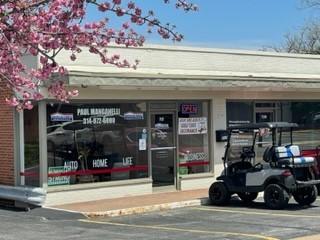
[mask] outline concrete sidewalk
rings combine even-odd
[[[54,206],[49,208],[80,213],[90,218],[101,217],[111,217],[143,213],[155,211],[159,211],[190,206],[198,206],[209,203],[208,196],[208,188],[202,189],[185,191],[157,192],[152,194],[136,196],[108,199],[86,202]],[[291,240],[316,240],[320,239],[320,235],[316,235],[299,237]]]
[[[197,206],[204,204],[208,202],[208,189],[200,189],[196,190],[179,191],[156,193],[146,195],[126,197],[86,202],[54,206],[51,208],[81,213],[89,217],[110,216],[118,216],[125,215],[142,213],[154,211],[165,210],[184,207],[189,206]]]
[[[318,235],[306,236],[301,237],[290,239],[293,240],[319,240],[320,238],[320,234],[316,234]]]

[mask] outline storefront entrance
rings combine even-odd
[[[279,110],[280,109],[277,102],[256,102],[255,105],[255,121],[256,123],[267,122],[273,122],[278,120],[277,114],[277,110]]]
[[[175,118],[175,112],[156,112],[151,114],[151,154],[152,170],[153,186],[166,186],[175,184],[176,162],[176,141],[175,137],[176,133]]]
[[[188,188],[194,186],[188,175],[196,174],[195,179],[201,174],[210,172],[210,162],[209,125],[210,121],[209,101],[192,100],[166,101],[138,101],[132,101],[83,103],[59,104],[47,104],[47,126],[46,131],[47,144],[46,161],[48,166],[47,183],[51,189],[59,189],[61,185],[70,185],[70,189],[75,185],[90,183],[94,184],[100,182],[113,182],[109,185],[128,182],[131,186],[130,180],[148,185],[149,190],[153,184],[157,191]],[[28,150],[39,149],[28,144]]]
[[[256,123],[267,122],[271,122],[275,121],[274,115],[275,115],[273,110],[263,110],[255,113],[256,117],[255,115],[256,121]]]

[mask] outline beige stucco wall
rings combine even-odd
[[[92,201],[122,197],[127,197],[145,194],[152,194],[152,185],[151,180],[145,179],[138,180],[122,181],[117,184],[114,182],[108,186],[108,183],[92,183],[81,186],[77,185],[73,189],[68,186],[69,188],[60,187],[60,190],[50,191],[47,194],[45,206],[52,206],[64,204]]]
[[[320,57],[315,55],[288,54],[271,52],[256,51],[234,50],[207,48],[155,45],[146,45],[145,47],[139,48],[125,48],[112,46],[108,49],[110,54],[116,53],[131,61],[138,59],[141,61],[137,70],[113,68],[113,66],[101,64],[99,58],[91,54],[85,49],[79,56],[78,60],[74,62],[70,61],[69,52],[61,52],[57,59],[59,63],[68,67],[70,71],[103,73],[115,73],[123,75],[133,74],[133,76],[141,74],[164,75],[181,75],[185,77],[189,76],[251,76],[261,76],[266,77],[279,76],[288,77],[289,75],[302,77],[306,75],[319,77],[320,71]]]
[[[70,61],[70,53],[63,51],[57,56],[58,63],[68,68],[69,74],[66,79],[67,83],[73,86],[101,86],[111,89],[115,89],[180,90],[202,90],[221,91],[242,89],[257,91],[293,91],[297,90],[320,91],[320,57],[313,55],[289,54],[269,52],[219,49],[154,45],[147,45],[141,48],[124,48],[112,46],[108,49],[110,54],[117,53],[132,61],[138,58],[141,62],[136,70],[119,68],[101,63],[99,57],[91,54],[85,49],[79,55],[76,62]]]
[[[181,92],[186,91],[195,91],[214,92],[232,95],[234,91],[247,98],[247,91],[257,95],[261,93],[268,95],[270,91],[277,92],[291,91],[320,92],[320,57],[313,55],[289,54],[270,52],[220,49],[155,45],[147,45],[141,48],[124,48],[110,45],[109,54],[118,53],[130,60],[139,59],[141,63],[137,70],[120,68],[109,65],[102,64],[97,56],[91,54],[85,49],[79,55],[77,61],[71,61],[68,52],[62,51],[57,57],[57,61],[68,68],[69,74],[65,79],[70,86],[78,88],[92,86],[106,90],[147,90],[151,92],[142,92],[147,95],[152,93],[156,90]],[[41,89],[46,97],[46,89]]]
[[[252,51],[244,51],[164,46],[147,46],[139,49],[111,48],[110,52],[119,53],[131,60],[138,58],[142,61],[137,70],[116,68],[100,64],[98,58],[84,52],[79,56],[79,61],[71,62],[67,53],[63,52],[57,59],[59,63],[68,67],[70,74],[66,79],[72,88],[78,88],[81,94],[73,100],[84,101],[97,100],[101,102],[109,100],[201,100],[207,100],[211,102],[212,137],[210,141],[212,145],[212,160],[214,164],[213,172],[198,178],[182,178],[180,184],[181,189],[187,189],[207,187],[222,170],[222,158],[225,143],[216,143],[215,138],[215,130],[226,129],[226,100],[231,99],[270,100],[320,100],[320,56],[303,55],[271,53]],[[125,188],[112,186],[94,190],[88,190],[64,192],[49,192],[49,203],[59,202],[65,194],[84,200],[89,194],[98,199],[111,193],[115,189],[116,197]],[[136,189],[128,189],[134,193],[150,193],[153,187],[148,183]]]

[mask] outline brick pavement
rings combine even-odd
[[[150,206],[163,204],[183,202],[202,199],[207,198],[208,194],[208,189],[200,189],[196,190],[180,191],[168,192],[156,193],[145,195],[127,197],[108,199],[86,202],[53,206],[54,208],[85,213],[92,213],[105,212],[120,209],[125,209],[140,208],[146,206]]]

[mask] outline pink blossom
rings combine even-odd
[[[2,33],[0,37],[0,73],[3,79],[12,91],[13,95],[5,99],[6,103],[20,111],[24,109],[32,109],[33,102],[44,98],[39,92],[39,86],[48,86],[48,92],[57,99],[63,102],[68,102],[70,98],[78,96],[79,92],[75,89],[67,89],[64,83],[59,80],[53,82],[53,75],[58,77],[68,74],[67,69],[56,61],[56,57],[62,50],[68,53],[72,62],[77,60],[77,53],[81,52],[83,48],[100,58],[102,63],[111,64],[117,67],[137,69],[138,61],[131,63],[117,54],[109,55],[107,50],[109,45],[113,43],[127,47],[133,47],[142,46],[145,41],[145,37],[133,29],[137,26],[146,24],[148,31],[157,33],[163,38],[179,41],[184,37],[175,31],[175,26],[168,24],[162,24],[160,20],[155,17],[155,13],[151,10],[146,11],[136,4],[134,0],[127,1],[115,0],[50,0],[46,1],[24,0],[17,0],[13,1],[3,1],[0,5],[0,28]],[[105,13],[103,19],[93,22],[83,22],[86,17],[86,10],[91,5],[96,6],[97,11]],[[40,68],[29,69],[22,62],[23,54],[30,54],[39,58]],[[184,0],[174,0],[175,6],[186,11],[197,10],[197,6]],[[119,28],[113,28],[112,18],[120,17],[124,19]],[[165,5],[170,1],[164,0]]]
[[[106,10],[110,9],[110,4],[108,3],[104,3],[100,5],[99,5],[98,9],[103,12],[108,11]]]
[[[113,0],[113,3],[117,5],[120,5],[121,4],[121,0]]]

